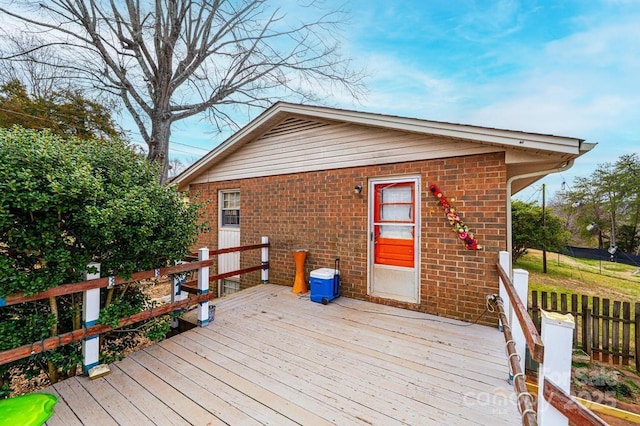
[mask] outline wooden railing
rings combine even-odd
[[[527,389],[525,376],[517,356],[518,356],[510,325],[501,300],[498,298],[493,301],[498,310],[498,314],[505,328],[503,328],[507,351],[510,370],[513,374],[512,379],[515,390],[518,396],[517,401],[522,417],[522,424],[528,426],[533,426],[537,425],[536,413],[535,408],[535,403],[533,398]]]
[[[585,426],[605,426],[608,424],[593,413],[593,412],[579,403],[563,390],[550,380],[545,378],[544,383],[544,389],[543,396],[553,407],[564,414],[571,424]]]
[[[572,318],[553,317],[545,313],[542,334],[549,340],[551,352],[545,353],[545,347],[541,335],[527,311],[526,303],[520,298],[519,293],[526,299],[528,293],[527,286],[528,273],[522,270],[514,271],[514,275],[519,279],[518,291],[512,280],[500,263],[509,258],[507,253],[501,252],[501,261],[496,264],[502,287],[508,298],[507,302],[513,311],[514,317],[509,318],[499,297],[496,303],[503,326],[514,386],[518,395],[517,399],[524,425],[539,424],[543,426],[547,424],[566,424],[567,420],[580,424],[591,425],[607,425],[603,421],[587,408],[581,405],[566,392],[570,389],[571,366],[571,352],[572,348],[570,337],[575,325]],[[541,364],[538,374],[542,388],[542,395],[538,394],[537,413],[524,402],[533,400],[527,391],[524,374],[524,359],[516,351],[516,346],[520,345],[521,352],[525,344],[529,348],[532,358]],[[566,390],[548,380],[548,375],[560,377],[562,380],[561,384]],[[513,362],[516,356],[518,362]]]
[[[177,274],[194,270],[204,267],[208,267],[213,265],[213,259],[203,261],[186,263],[179,265],[134,273],[128,280],[121,277],[107,277],[75,283],[65,284],[60,285],[39,293],[27,296],[22,293],[17,293],[0,300],[0,306],[7,306],[60,296],[82,292],[88,290],[105,288],[117,286],[132,282],[155,278],[156,277]],[[215,252],[210,253],[215,255]]]
[[[518,295],[511,279],[499,262],[496,266],[498,273],[508,294],[512,306],[519,323],[523,330],[527,345],[533,359],[540,363],[544,361],[544,346],[542,340],[534,323],[528,313],[527,308]]]
[[[0,300],[0,307],[30,302],[43,299],[106,288],[111,288],[132,282],[168,275],[174,275],[196,270],[200,271],[201,276],[208,275],[208,268],[214,265],[214,259],[207,259],[168,267],[134,273],[129,279],[118,277],[107,277],[75,283],[64,284],[33,295],[15,294]],[[262,249],[262,257],[260,265],[215,275],[209,275],[207,279],[199,279],[207,282],[205,290],[193,287],[198,280],[188,282],[183,285],[183,290],[195,295],[186,299],[152,308],[121,319],[118,324],[118,328],[183,309],[189,306],[206,302],[213,298],[217,294],[208,291],[208,283],[231,276],[239,275],[258,270],[269,271],[268,252],[264,250],[269,248],[268,240],[263,238],[264,243],[260,244],[215,250],[210,251],[208,255],[218,255],[234,252],[240,252],[249,250]],[[38,353],[76,342],[85,341],[113,329],[108,325],[102,324],[86,325],[84,328],[61,334],[15,348],[0,352],[0,366]],[[206,274],[201,273],[206,270]]]
[[[107,325],[95,325],[89,327],[62,334],[29,344],[1,352],[0,353],[0,365],[1,365],[62,346],[81,341],[106,332],[113,330],[113,328]],[[159,307],[141,312],[120,320],[117,328],[122,327],[172,312],[211,299],[212,294],[203,294],[196,297],[187,299],[181,301],[163,305]]]

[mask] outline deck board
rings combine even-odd
[[[71,409],[64,399],[64,398],[53,386],[46,389],[47,392],[56,395],[58,398],[59,403],[55,407],[55,416],[48,420],[47,425],[50,426],[82,426],[83,423],[80,420]]]
[[[419,401],[407,398],[405,394],[389,392],[391,384],[386,381],[376,381],[372,375],[351,368],[345,369],[337,369],[335,358],[326,360],[314,354],[314,348],[302,348],[282,342],[277,347],[271,347],[263,342],[252,341],[250,345],[218,335],[214,335],[215,340],[228,345],[236,345],[246,355],[249,360],[262,356],[265,364],[273,366],[281,372],[287,372],[295,377],[303,377],[318,386],[325,395],[332,399],[344,404],[347,402],[358,408],[352,415],[362,418],[373,416],[369,420],[373,423],[411,423],[416,424],[419,420],[417,416],[425,417],[435,420],[445,413],[432,406],[424,405]],[[303,349],[303,357],[287,351],[287,346]],[[385,399],[379,398],[381,386],[385,386]]]
[[[243,393],[242,389],[235,380],[230,384],[225,382],[215,375],[215,371],[211,371],[202,365],[200,357],[189,351],[177,345],[163,344],[150,348],[148,352],[166,363],[168,367],[174,367],[181,374],[189,377],[204,388],[219,395],[222,400],[238,409],[246,416],[250,416],[259,424],[292,425],[296,423],[283,416],[268,406],[258,401],[250,394]],[[224,419],[231,424],[236,424],[240,420]],[[248,420],[243,423],[249,424]]]
[[[78,380],[78,383],[83,387],[87,394],[91,395],[104,409],[113,419],[118,424],[146,424],[150,423],[150,419],[142,412],[127,398],[120,393],[119,390],[106,380]]]
[[[144,350],[126,358],[123,362],[116,363],[121,370],[155,395],[166,404],[181,417],[192,424],[225,424],[219,419],[186,396],[181,393],[176,387],[180,387],[180,383],[175,384],[164,380],[166,378],[165,372],[160,376],[158,376],[146,368],[144,364],[137,360],[144,354]]]
[[[292,363],[301,362],[306,369],[311,366],[325,375],[340,375],[335,380],[346,379],[360,385],[370,383],[374,386],[373,391],[377,395],[381,387],[390,392],[418,401],[431,407],[422,407],[413,411],[418,412],[436,411],[442,414],[440,408],[447,407],[449,413],[455,413],[462,398],[459,392],[460,385],[447,379],[450,377],[446,371],[441,373],[442,380],[432,374],[428,380],[416,376],[414,368],[402,368],[403,360],[395,360],[393,366],[373,351],[362,351],[358,353],[342,342],[322,340],[326,344],[318,345],[315,339],[312,346],[302,345],[301,340],[284,333],[274,333],[263,328],[251,342],[242,343],[246,348],[253,347],[255,354],[268,354],[279,357],[287,353],[288,348],[295,347],[297,353],[287,355]],[[215,335],[214,340],[223,343],[228,337],[243,342],[242,330],[234,330],[226,326],[220,333]],[[471,418],[478,418],[475,413]],[[338,372],[336,366],[342,367]],[[451,401],[455,401],[455,405],[451,405]]]
[[[242,362],[237,353],[214,346],[212,350],[210,346],[215,342],[198,340],[192,340],[193,336],[181,336],[169,342],[162,342],[167,345],[181,344],[186,348],[204,356],[210,361],[208,368],[212,368],[226,381],[231,382],[240,388],[248,395],[261,401],[282,413],[286,413],[287,417],[300,424],[328,424],[336,421],[331,405],[318,406],[315,402],[316,394],[303,394],[295,381],[284,372],[255,362]]]
[[[319,425],[328,424],[351,425],[382,424],[515,425],[521,423],[513,391],[506,381],[508,372],[503,335],[494,329],[435,317],[424,314],[352,299],[340,298],[326,306],[308,301],[308,296],[293,295],[288,287],[260,285],[215,301],[217,317],[206,327],[193,329],[135,353],[111,366],[112,374],[92,381],[85,377],[69,379],[46,390],[61,396],[49,425],[74,424],[184,424],[205,425],[226,424]]]
[[[456,351],[455,345],[447,341],[430,342],[408,335],[401,335],[397,332],[371,324],[373,319],[365,318],[356,322],[358,313],[350,313],[349,322],[333,320],[323,313],[324,306],[318,305],[320,309],[308,314],[301,310],[297,311],[298,316],[293,318],[280,309],[264,314],[266,320],[261,322],[271,324],[276,316],[278,323],[286,323],[297,328],[300,322],[313,323],[312,333],[328,336],[338,336],[348,342],[356,342],[360,345],[375,349],[383,353],[397,356],[404,360],[420,361],[433,358],[438,360],[438,364],[451,367],[450,370],[460,370],[464,376],[483,380],[487,374],[503,374],[507,366],[498,364],[499,358],[492,357],[490,362],[481,355],[474,351]],[[471,329],[475,332],[487,327],[477,326]],[[462,364],[461,360],[467,361]]]
[[[340,424],[344,421],[335,421],[335,416],[340,413],[354,419],[376,424],[399,424],[393,418],[367,405],[363,405],[349,397],[350,392],[343,388],[339,393],[336,387],[329,388],[306,370],[302,371],[284,363],[279,359],[274,359],[266,354],[258,357],[234,350],[233,347],[218,342],[217,338],[209,338],[199,339],[199,343],[210,349],[213,354],[222,352],[233,355],[229,358],[215,359],[220,365],[233,370],[240,369],[243,365],[251,370],[243,373],[249,376],[255,381],[262,381],[261,375],[267,375],[276,380],[282,385],[277,390],[279,395],[293,401],[307,409],[311,408],[308,404],[313,404],[315,399],[321,403],[321,407],[315,407],[326,420]],[[314,424],[316,423],[301,422],[301,424]],[[338,413],[334,412],[333,408],[337,409]]]
[[[135,404],[147,417],[152,424],[178,425],[182,425],[186,422],[184,418],[179,415],[161,400],[120,369],[118,365],[113,364],[111,367],[112,374],[105,376],[104,381],[108,382],[133,404]]]
[[[62,399],[56,406],[67,403],[79,421],[83,424],[94,424],[99,423],[106,426],[117,425],[116,422],[99,402],[90,394],[86,391],[80,382],[85,378],[73,377],[53,385]]]

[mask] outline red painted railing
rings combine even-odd
[[[160,276],[173,275],[213,266],[214,259],[185,263],[179,265],[134,273],[129,279],[118,277],[107,277],[86,281],[61,285],[33,295],[26,296],[22,293],[9,296],[4,299],[4,305],[7,306],[81,292],[94,289],[108,288],[146,279],[150,279]],[[0,366],[38,353],[76,342],[110,331],[112,327],[102,324],[98,324],[47,338],[36,342],[0,352]],[[166,314],[212,299],[216,293],[210,292],[203,294],[195,295],[186,299],[146,310],[120,320],[117,328],[135,323]],[[259,265],[239,270],[210,276],[209,282],[258,270],[269,270],[269,262],[263,262]],[[215,250],[209,251],[210,256],[234,252],[239,252],[270,247],[268,243]],[[186,283],[184,290],[192,294],[197,292]]]

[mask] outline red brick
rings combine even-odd
[[[207,246],[214,249],[217,245],[218,190],[239,188],[241,192],[241,244],[256,244],[264,234],[271,240],[269,282],[284,285],[292,285],[295,273],[292,252],[296,247],[310,250],[305,265],[305,274],[320,267],[331,267],[336,256],[342,260],[342,293],[346,296],[473,322],[485,309],[485,296],[498,292],[498,281],[495,265],[498,250],[505,250],[506,224],[504,153],[497,153],[454,158],[312,172],[191,185],[190,190],[198,198],[210,200],[206,208],[206,218],[210,221],[211,231],[200,236],[196,247]],[[420,280],[421,296],[419,305],[367,296],[367,256],[368,234],[367,177],[399,176],[404,174],[421,176],[421,259]],[[484,249],[480,251],[469,251],[453,233],[442,209],[428,189],[431,183],[437,184],[447,198],[456,200],[452,203]],[[241,268],[259,264],[259,251],[241,253]],[[241,288],[260,283],[260,272],[255,272],[242,277]],[[480,323],[496,324],[496,316],[485,314]],[[366,187],[361,195],[353,194],[353,187],[359,183]]]

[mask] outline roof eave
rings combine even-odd
[[[564,156],[578,157],[596,145],[585,143],[582,139],[509,130],[498,129],[468,125],[433,121],[324,107],[277,102],[237,132],[189,167],[171,181],[180,191],[186,190],[189,183],[207,169],[216,161],[224,157],[228,153],[240,147],[242,144],[258,137],[288,115],[297,115],[369,126],[408,132],[434,135],[502,146],[558,153]]]

